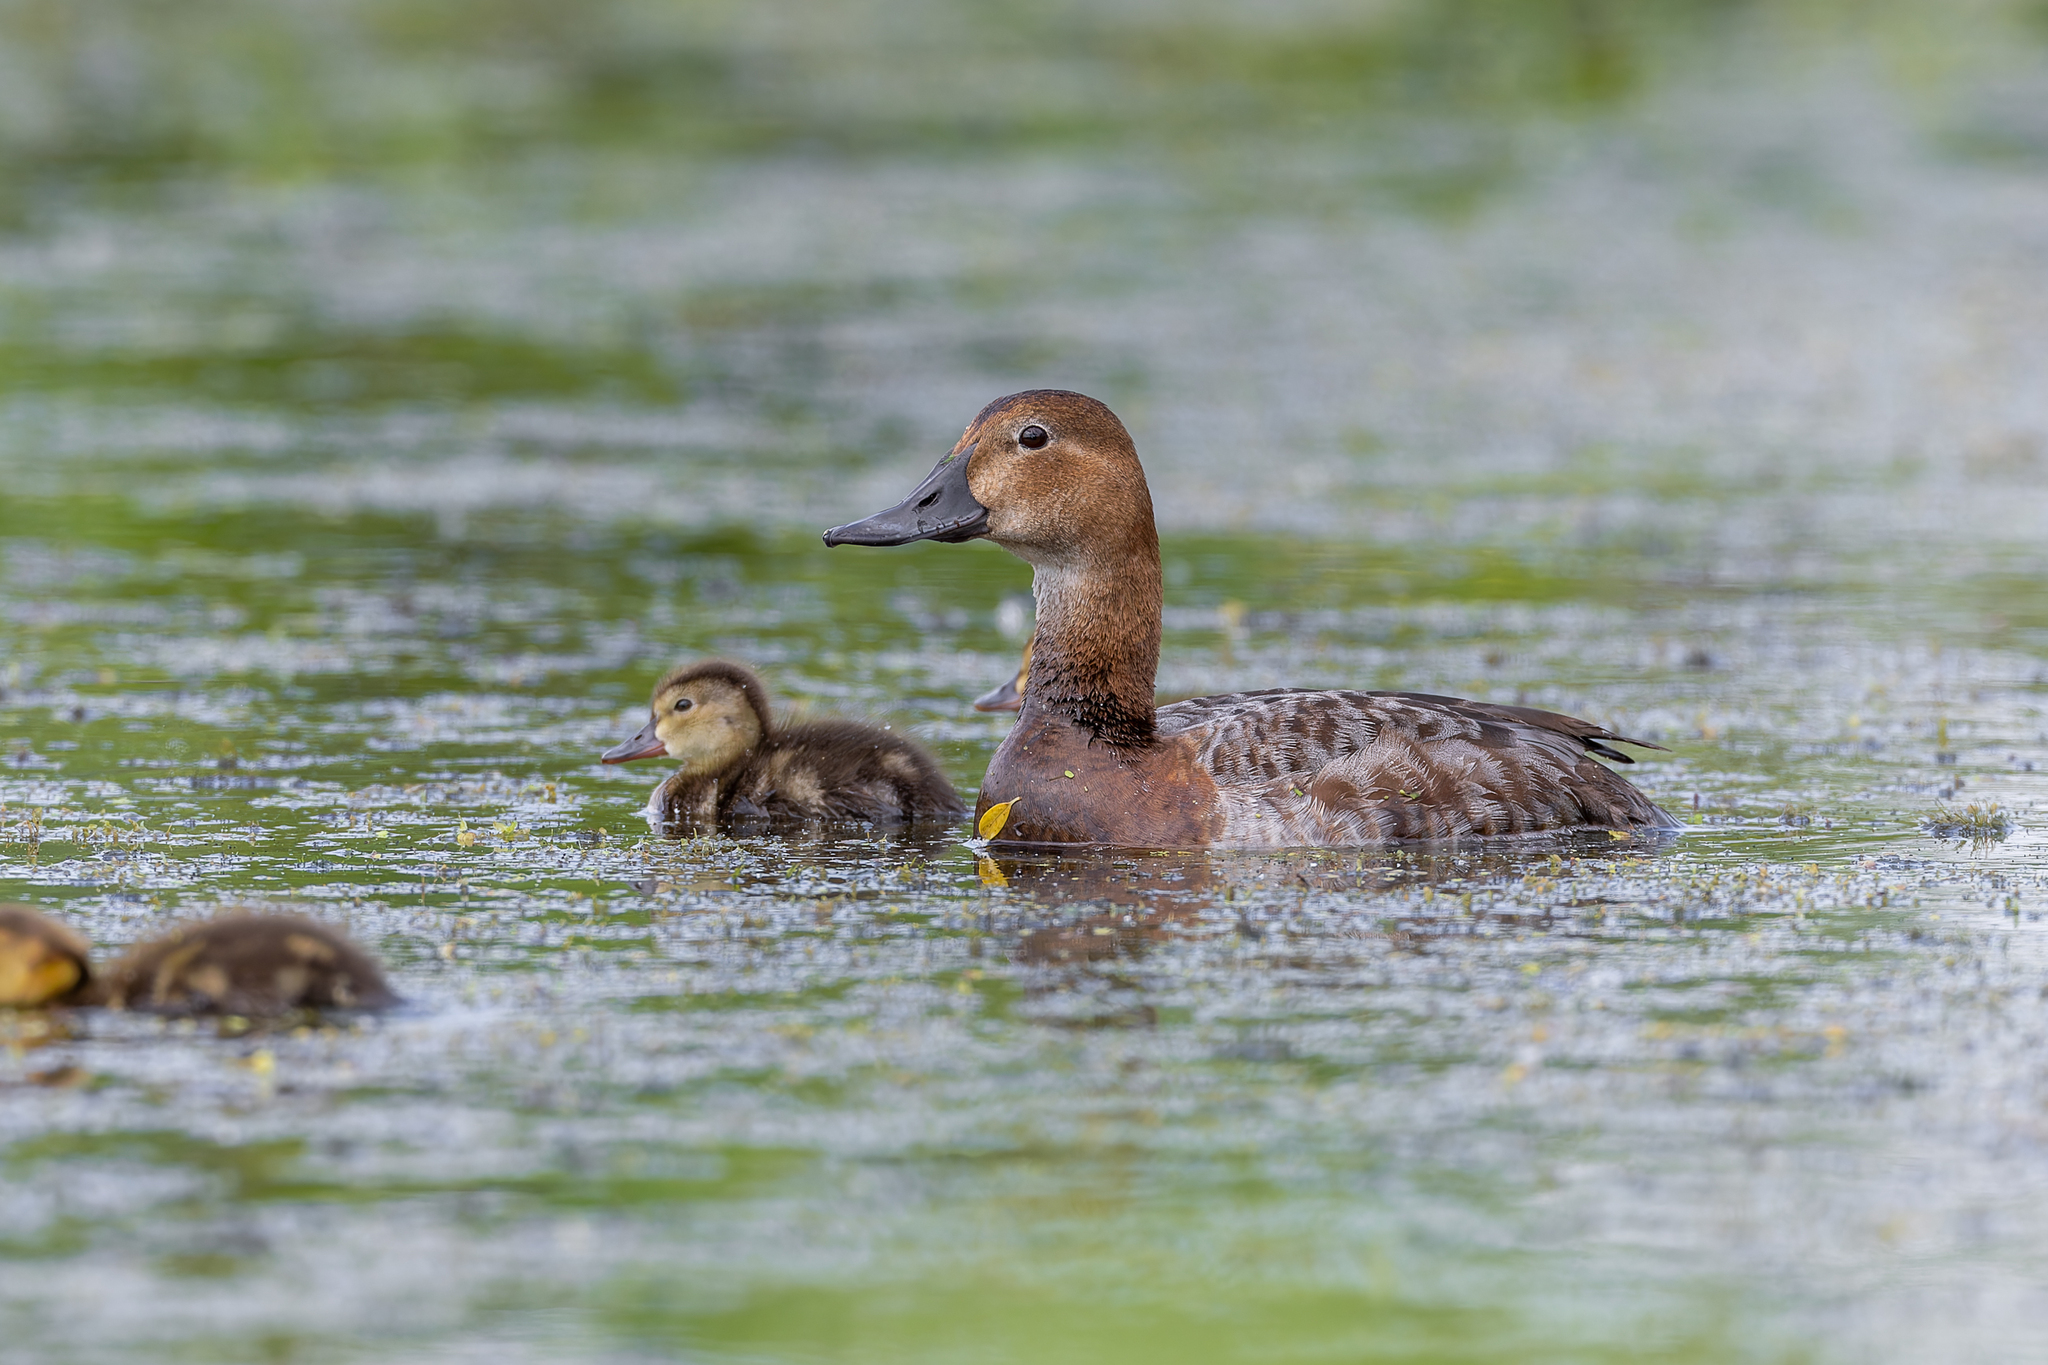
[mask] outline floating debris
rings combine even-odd
[[[2010,836],[2015,828],[2014,819],[1996,801],[1982,803],[1974,802],[1959,806],[1942,804],[1934,815],[1923,818],[1921,829],[1932,837],[1980,846],[2001,842]]]

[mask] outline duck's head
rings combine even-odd
[[[954,542],[987,537],[1036,566],[1053,566],[1154,538],[1152,507],[1144,474],[1127,429],[1107,406],[1082,394],[1060,390],[1030,390],[995,400],[980,412],[951,451],[903,502],[878,514],[825,532],[825,544],[898,545],[920,540]]]
[[[755,748],[774,727],[767,691],[759,676],[746,667],[718,659],[678,667],[662,679],[653,690],[650,718],[638,733],[602,754],[604,763],[620,763],[665,755],[679,761],[684,773],[709,775],[724,771]]]
[[[28,1008],[62,1002],[80,993],[90,978],[89,944],[73,931],[21,905],[0,905],[0,1006]]]

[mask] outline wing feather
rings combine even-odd
[[[1626,829],[1670,827],[1676,823],[1632,785],[1594,759],[1632,762],[1615,745],[1660,748],[1581,719],[1527,707],[1497,705],[1419,693],[1276,690],[1197,698],[1159,708],[1161,736],[1184,736],[1215,780],[1225,805],[1229,841],[1276,846],[1288,844],[1374,843],[1398,839],[1493,836],[1590,827]]]

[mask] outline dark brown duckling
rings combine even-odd
[[[239,912],[179,927],[136,946],[95,978],[80,1003],[173,1015],[220,1014],[272,1017],[298,1009],[383,1009],[400,1003],[373,958],[333,928],[307,917]]]
[[[90,984],[89,944],[81,935],[22,904],[0,904],[0,1007],[30,1008],[74,1002]]]
[[[721,659],[680,666],[655,685],[649,721],[637,734],[601,755],[607,764],[668,755],[682,766],[656,789],[647,806],[650,820],[664,826],[712,826],[752,817],[779,819],[853,819],[888,825],[959,819],[966,808],[928,750],[909,739],[868,724],[833,718],[782,725],[774,718],[765,685],[753,670]]]
[[[1013,677],[975,700],[972,704],[974,709],[981,712],[1016,712],[1022,709],[1024,696],[1030,676],[1032,655],[1036,640],[1035,635],[1026,643],[1019,668]]]

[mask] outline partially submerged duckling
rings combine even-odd
[[[0,1007],[32,1008],[52,1004],[70,1003],[90,982],[89,943],[76,932],[21,904],[0,904]]]
[[[115,1008],[166,1014],[218,1014],[273,1016],[299,1009],[382,1009],[401,1003],[385,981],[376,961],[333,928],[309,917],[239,912],[179,927],[134,947],[96,978],[84,1002]]]
[[[88,1005],[169,1014],[224,1014],[272,1016],[303,1008],[380,1009],[399,1004],[374,959],[340,933],[309,917],[241,912],[182,926],[135,946],[102,973],[91,970],[87,941],[73,931],[23,905],[0,906],[0,1006]]]
[[[792,819],[854,819],[889,825],[958,819],[966,808],[928,751],[914,741],[867,724],[836,718],[780,725],[773,715],[764,683],[753,670],[721,659],[680,666],[655,685],[649,721],[636,735],[603,753],[602,762],[621,763],[665,755],[682,762],[678,770],[655,789],[648,806],[649,819],[665,825],[712,825],[749,817]]]
[[[987,837],[1030,843],[1098,843],[1159,848],[1206,847],[1369,846],[1397,840],[1504,836],[1581,829],[1654,834],[1677,827],[1669,815],[1598,760],[1631,761],[1616,745],[1656,746],[1556,713],[1424,694],[1343,690],[1280,690],[1209,696],[1157,707],[1154,692],[1162,629],[1162,572],[1149,488],[1129,434],[1108,407],[1079,393],[1035,389],[989,403],[921,485],[896,507],[825,533],[826,544],[894,545],[990,538],[1033,565],[1037,613],[1030,673],[1018,721],[994,756],[980,788],[977,827]]]
[[[974,709],[983,712],[1016,712],[1021,710],[1030,675],[1033,650],[1036,640],[1035,636],[1027,641],[1018,670],[1012,678],[978,698],[972,704]]]

